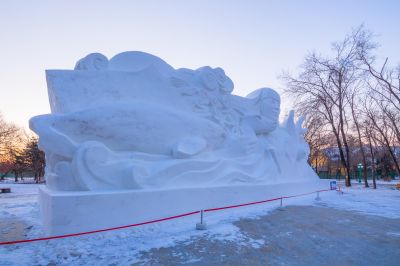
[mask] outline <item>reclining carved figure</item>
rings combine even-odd
[[[138,52],[125,52],[109,60],[101,54],[91,54],[78,61],[74,71],[48,71],[47,75],[52,114],[38,116],[31,119],[30,126],[40,137],[39,145],[46,153],[46,175],[48,187],[55,190],[90,190],[133,189],[212,185],[225,185],[241,183],[252,184],[266,182],[275,182],[287,163],[303,169],[304,159],[307,153],[300,121],[295,125],[292,113],[285,124],[279,125],[280,97],[273,89],[265,88],[257,90],[245,97],[232,95],[233,83],[221,68],[202,67],[196,70],[184,69],[175,70],[161,59],[149,54]]]

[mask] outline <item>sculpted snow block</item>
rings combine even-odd
[[[148,195],[160,190],[216,188],[220,187],[296,183],[316,183],[318,178],[306,162],[309,148],[303,137],[302,119],[296,122],[292,111],[284,123],[279,124],[280,96],[271,88],[261,88],[244,97],[232,95],[233,83],[221,68],[175,69],[159,58],[143,52],[124,52],[108,60],[103,54],[90,54],[77,62],[74,70],[46,70],[51,114],[33,117],[30,121],[30,128],[40,136],[39,144],[46,154],[46,189],[42,189],[44,212],[51,227],[51,215],[56,215],[57,210],[49,210],[64,200],[59,198],[76,196],[85,191],[85,197],[107,195],[107,200],[114,198],[107,193],[151,191]],[[59,203],[48,204],[52,200]],[[213,204],[219,204],[217,199]]]

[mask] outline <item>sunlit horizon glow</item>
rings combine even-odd
[[[91,52],[101,52],[109,58],[123,51],[143,51],[159,56],[175,68],[197,68],[203,66],[222,67],[235,84],[234,94],[243,96],[260,87],[272,87],[281,92],[284,85],[277,77],[284,70],[295,72],[307,53],[314,50],[328,54],[331,42],[343,39],[346,34],[362,23],[378,35],[376,41],[380,43],[378,58],[389,57],[393,65],[400,61],[398,53],[400,20],[398,16],[400,1],[318,1],[314,0],[300,1],[125,1],[0,1],[0,27],[2,34],[0,72],[0,91],[1,101],[0,110],[7,119],[27,129],[29,117],[50,112],[44,69],[73,69],[76,61]],[[287,112],[292,99],[283,98],[282,112]]]

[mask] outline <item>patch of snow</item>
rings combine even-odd
[[[0,246],[0,265],[45,265],[52,263],[59,265],[94,264],[100,261],[105,264],[117,264],[125,265],[137,262],[146,263],[139,260],[140,254],[153,248],[170,247],[183,242],[187,244],[193,242],[199,236],[203,236],[213,240],[232,241],[241,245],[259,248],[266,244],[263,239],[253,239],[241,233],[240,229],[232,223],[240,219],[253,219],[267,214],[279,206],[279,201],[267,203],[215,212],[205,213],[205,220],[209,228],[204,231],[195,230],[195,225],[200,219],[199,215],[190,216],[175,220],[120,230],[70,238],[6,246]],[[380,186],[377,190],[361,188],[363,186],[354,186],[350,188],[344,188],[344,194],[340,195],[334,191],[320,193],[321,201],[315,201],[316,194],[295,198],[284,199],[283,205],[309,205],[329,207],[360,212],[364,214],[375,215],[391,218],[400,218],[400,191],[392,189],[387,186]],[[27,233],[27,238],[42,237],[43,233],[37,201],[37,185],[7,184],[12,188],[12,193],[6,194],[0,194],[0,219],[12,219],[21,221],[32,228]],[[185,263],[196,263],[200,258],[192,258]],[[386,232],[392,236],[400,236],[400,232]],[[346,223],[346,217],[340,217],[341,223]],[[284,237],[291,237],[291,232],[285,232]]]

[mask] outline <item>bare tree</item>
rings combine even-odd
[[[379,107],[371,102],[365,106],[365,113],[368,120],[368,124],[371,126],[370,130],[376,131],[376,134],[372,135],[373,139],[382,146],[386,148],[392,160],[395,167],[397,173],[400,175],[400,167],[395,152],[395,148],[393,144],[395,143],[395,135],[385,114]]]
[[[348,141],[351,129],[350,125],[356,116],[355,108],[351,108],[352,102],[355,107],[354,98],[355,93],[360,86],[360,81],[365,74],[361,66],[363,63],[359,56],[359,47],[361,42],[365,51],[368,52],[376,47],[368,41],[369,36],[361,25],[349,35],[345,37],[343,41],[332,44],[332,55],[327,57],[320,56],[315,53],[308,54],[305,59],[300,70],[300,74],[296,77],[286,73],[282,76],[287,86],[286,93],[296,99],[295,105],[302,115],[323,118],[324,130],[329,130],[335,138],[339,152],[340,160],[346,171],[346,186],[350,186],[351,158],[350,149]],[[358,133],[360,142],[362,137]]]
[[[362,126],[363,131],[364,135],[368,142],[368,144],[370,155],[371,160],[370,161],[372,178],[373,182],[373,188],[375,189],[377,188],[376,183],[376,178],[375,159],[375,150],[374,146],[377,147],[375,146],[377,145],[373,145],[373,138],[374,131],[370,129],[373,127],[371,126],[368,120],[364,120]]]
[[[387,57],[379,71],[374,67],[375,57],[371,55],[370,50],[365,48],[368,46],[360,44],[358,51],[359,58],[361,59],[373,79],[374,83],[374,88],[375,93],[379,94],[384,101],[385,101],[399,112],[400,110],[400,66],[393,68],[389,68],[387,65],[389,59]]]
[[[369,187],[368,181],[367,162],[366,157],[366,153],[364,149],[363,136],[362,138],[361,127],[360,122],[361,110],[358,110],[357,106],[359,105],[359,98],[358,100],[356,96],[360,94],[360,90],[356,87],[353,91],[348,94],[349,99],[348,100],[350,104],[350,108],[352,117],[352,121],[354,125],[357,135],[357,139],[359,150],[360,154],[361,153],[363,168],[364,169],[363,174],[364,185],[365,187]]]
[[[385,146],[394,164],[396,171],[400,176],[400,169],[398,160],[395,153],[395,147],[400,145],[400,66],[392,68],[388,65],[389,58],[386,58],[381,67],[376,67],[376,58],[371,52],[370,46],[371,44],[368,40],[372,35],[370,32],[364,31],[364,38],[358,42],[358,48],[357,46],[359,60],[363,62],[362,66],[369,75],[368,81],[368,95],[373,100],[373,104],[370,104],[367,113],[373,127],[372,128],[378,132],[376,139],[384,146]]]
[[[318,175],[319,173],[319,166],[327,163],[325,156],[324,151],[330,144],[330,140],[328,135],[324,130],[324,121],[320,118],[316,116],[307,117],[305,121],[305,125],[308,130],[305,135],[305,138],[308,143],[310,147],[309,164],[313,166]]]
[[[0,164],[2,171],[0,179],[4,179],[7,174],[13,170],[13,160],[15,159],[14,154],[19,147],[22,141],[23,135],[23,130],[12,123],[9,122],[4,119],[0,112]]]
[[[25,168],[33,173],[36,183],[40,182],[43,176],[44,176],[45,162],[45,157],[44,152],[39,149],[38,146],[38,140],[36,137],[33,137],[29,138],[26,144],[22,154],[25,167]]]

